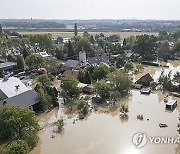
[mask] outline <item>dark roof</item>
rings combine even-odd
[[[87,60],[87,62],[91,65],[95,64],[93,65],[99,65],[101,63],[110,64],[108,56],[104,55],[100,55],[102,56],[89,57]]]
[[[5,103],[3,102],[7,102],[6,106],[7,105],[12,106],[27,107],[31,106],[38,103],[40,100],[38,95],[36,91],[34,90],[30,90],[25,92],[10,98],[0,101],[0,106],[1,106]]]
[[[99,47],[95,49],[94,52],[96,55],[101,54],[105,54],[105,51],[100,47]]]
[[[89,86],[86,86],[82,88],[82,91],[85,93],[92,93],[93,88]]]
[[[141,81],[144,82],[148,82],[149,83],[153,81],[153,79],[149,73],[146,74],[140,78],[137,82]]]
[[[11,62],[7,62],[3,63],[0,63],[0,69],[1,69],[14,66],[18,64],[17,63]]]
[[[77,78],[79,73],[79,70],[67,70],[61,75],[64,76],[71,76]]]
[[[80,62],[76,60],[68,60],[64,65],[65,67],[69,67],[74,68],[78,66]]]

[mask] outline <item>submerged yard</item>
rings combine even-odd
[[[96,111],[94,110],[88,114],[87,118],[83,120],[77,120],[73,125],[73,123],[77,118],[77,114],[74,113],[70,114],[65,113],[66,109],[62,104],[57,110],[57,108],[48,113],[44,113],[38,116],[40,121],[43,125],[44,129],[39,132],[40,141],[36,148],[30,154],[50,154],[48,153],[57,154],[93,154],[153,154],[151,153],[158,154],[162,153],[167,154],[176,154],[180,153],[180,151],[177,144],[148,144],[144,147],[140,149],[135,148],[132,143],[132,138],[135,133],[140,132],[146,132],[148,136],[179,136],[178,128],[177,126],[179,119],[180,105],[172,112],[165,110],[165,104],[163,100],[166,94],[159,91],[155,91],[149,95],[142,95],[139,90],[132,90],[129,97],[119,101],[115,106],[108,106],[102,105],[98,107]],[[176,61],[168,64],[170,68],[165,68],[146,66],[143,71],[143,72],[135,76],[136,79],[143,74],[149,72],[153,77],[156,80],[160,74],[163,69],[167,74],[171,69],[173,73],[180,70],[180,63]],[[60,117],[63,118],[65,123],[63,131],[59,134],[54,133],[51,124],[55,121],[57,121]],[[129,105],[129,111],[127,119],[121,119],[119,116],[119,107],[121,103],[125,103]],[[165,123],[169,126],[165,128],[159,128],[159,123]],[[144,119],[140,120],[137,119],[137,115],[143,115]],[[174,97],[172,98],[175,99],[180,103],[180,98]]]

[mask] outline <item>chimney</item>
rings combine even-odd
[[[16,87],[16,90],[18,90],[20,86],[21,85],[14,86]]]

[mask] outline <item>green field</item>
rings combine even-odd
[[[75,35],[74,34],[73,32],[19,32],[20,34],[25,35],[43,34],[51,34],[53,38],[61,37],[66,38],[71,38]],[[146,34],[153,35],[157,36],[159,34],[155,32],[102,32],[104,35],[107,36],[109,36],[115,34],[120,35],[121,39],[127,38],[128,37],[132,35],[136,36],[137,35]],[[95,32],[89,32],[91,35],[100,34],[101,32]],[[83,35],[83,32],[79,32],[78,35],[81,36]]]

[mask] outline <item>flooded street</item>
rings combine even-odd
[[[140,132],[146,132],[148,136],[179,136],[178,127],[177,127],[180,108],[180,104],[178,106],[173,112],[169,112],[165,110],[165,104],[163,100],[165,95],[161,91],[154,92],[149,95],[142,95],[139,90],[132,90],[132,94],[128,98],[121,101],[117,103],[115,107],[99,107],[97,111],[91,112],[86,119],[77,121],[73,124],[74,119],[78,118],[76,114],[71,115],[65,114],[63,106],[61,105],[59,109],[55,109],[48,113],[44,113],[38,116],[40,122],[44,123],[45,128],[39,132],[39,136],[40,140],[37,146],[30,154],[153,154],[151,153],[158,154],[179,154],[180,150],[177,144],[153,144],[147,143],[147,145],[140,149],[136,149],[132,143],[132,138],[135,133]],[[167,74],[171,69],[173,74],[180,70],[180,62],[168,63],[169,68],[165,68],[146,66],[141,74],[136,75],[136,79],[149,72],[153,77],[156,81],[160,75],[162,70]],[[65,123],[63,131],[59,134],[54,134],[51,124],[56,121],[61,117],[64,119]],[[128,119],[120,119],[119,114],[119,106],[123,103],[128,103],[129,107]],[[160,128],[158,123],[165,123],[169,126],[166,128]],[[137,120],[137,115],[139,115],[142,114],[144,118],[143,120]],[[180,103],[180,98],[174,98]],[[54,139],[51,135],[55,135]]]

